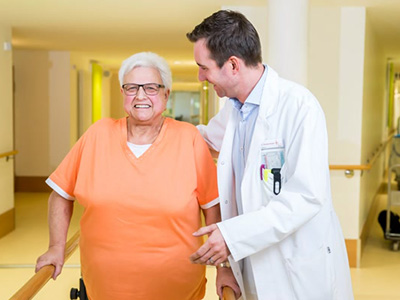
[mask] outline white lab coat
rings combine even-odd
[[[259,300],[290,300],[294,299],[315,300],[344,300],[353,299],[350,274],[346,250],[339,222],[333,208],[331,199],[326,126],[324,114],[316,98],[304,87],[279,77],[275,71],[268,67],[268,72],[248,156],[241,189],[244,214],[238,216],[234,195],[234,182],[232,162],[232,148],[235,126],[239,119],[239,115],[228,100],[218,115],[211,120],[207,126],[199,126],[200,132],[211,147],[220,152],[218,162],[218,182],[222,221],[218,225],[231,252],[229,259],[234,273],[245,299],[242,276],[238,262],[245,257],[250,258]],[[267,182],[260,179],[261,151],[261,143],[282,140],[285,145],[285,162],[281,169],[282,179],[282,188],[280,194],[276,196],[272,191],[272,179]]]

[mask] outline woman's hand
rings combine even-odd
[[[37,259],[37,263],[35,268],[35,272],[37,272],[43,267],[47,265],[53,265],[55,268],[52,277],[54,281],[61,272],[64,262],[64,246],[50,246],[47,252],[42,255]]]
[[[224,287],[227,286],[231,288],[234,292],[237,300],[241,295],[241,292],[236,280],[234,276],[231,268],[219,267],[217,269],[216,287],[218,296],[222,299],[222,292]]]
[[[74,202],[62,197],[57,193],[53,191],[50,195],[49,200],[49,229],[50,235],[49,244],[49,248],[46,253],[45,253],[38,258],[35,270],[37,273],[44,265],[53,265],[55,268],[52,277],[54,281],[61,272],[64,262],[65,247],[68,229],[73,210]]]

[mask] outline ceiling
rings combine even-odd
[[[135,52],[144,51],[153,51],[165,57],[170,62],[175,62],[175,67],[190,65],[194,66],[192,55],[192,44],[186,40],[185,34],[206,17],[224,6],[264,6],[268,0],[171,0],[167,1],[157,0],[57,0],[0,0],[0,24],[10,25],[12,29],[12,44],[14,49],[37,49],[74,51],[87,54],[104,63],[117,68],[122,60]],[[400,0],[310,0],[311,5],[322,6],[368,6],[367,13],[376,31],[392,57],[400,56]]]

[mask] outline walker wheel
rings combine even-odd
[[[71,288],[70,293],[70,299],[78,299],[79,295],[79,293],[78,289],[74,288]]]
[[[399,249],[399,245],[400,241],[395,241],[394,243],[393,241],[392,248],[393,251],[398,251]]]

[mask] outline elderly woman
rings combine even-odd
[[[201,226],[200,209],[204,213],[206,224],[212,224],[219,220],[219,205],[216,181],[216,169],[208,148],[196,128],[188,123],[180,122],[163,116],[171,88],[171,73],[165,60],[153,53],[138,53],[125,60],[120,68],[119,75],[124,101],[124,108],[128,116],[118,120],[104,119],[94,123],[75,145],[55,171],[46,181],[53,191],[49,199],[49,218],[50,242],[48,251],[38,258],[36,270],[51,263],[55,266],[54,279],[60,274],[64,261],[64,246],[75,199],[85,208],[81,221],[81,236],[80,245],[82,276],[85,282],[88,295],[91,300],[108,299],[149,300],[153,299],[188,300],[203,299],[205,292],[205,267],[190,263],[189,256],[202,244],[202,240],[191,235]]]

